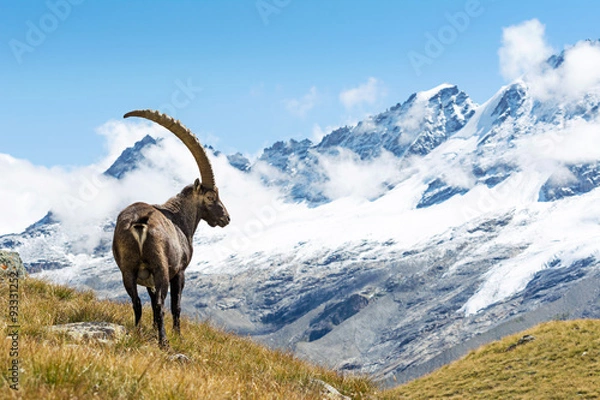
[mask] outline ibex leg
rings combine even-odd
[[[154,275],[156,292],[156,307],[154,311],[154,318],[157,324],[158,333],[158,337],[159,343],[161,347],[168,347],[168,341],[166,335],[164,324],[164,305],[166,297],[168,290],[168,276],[163,276],[163,274],[158,273]]]
[[[139,324],[141,319],[142,313],[142,306],[141,301],[138,295],[137,286],[137,278],[132,272],[127,274],[123,274],[123,281],[127,292],[132,300],[133,307],[135,318],[135,326],[139,329]]]
[[[173,318],[173,330],[178,334],[180,334],[180,325],[181,299],[181,295],[184,285],[184,272],[180,271],[170,282],[171,294],[171,310]]]

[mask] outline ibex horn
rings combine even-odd
[[[125,114],[124,119],[132,116],[144,118],[155,122],[169,130],[181,140],[191,152],[195,159],[199,169],[203,186],[212,190],[215,186],[214,174],[209,160],[203,147],[195,135],[178,120],[175,120],[171,117],[158,111],[150,110],[135,110]]]

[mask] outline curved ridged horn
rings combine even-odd
[[[178,120],[175,120],[171,117],[158,111],[148,110],[135,110],[125,114],[124,119],[132,116],[144,118],[155,122],[169,130],[181,140],[191,152],[195,159],[199,169],[203,186],[212,190],[215,186],[214,174],[209,160],[203,147],[195,135]]]

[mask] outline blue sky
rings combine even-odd
[[[312,137],[339,125],[348,124],[407,99],[411,93],[432,88],[444,82],[454,83],[481,104],[506,83],[499,72],[498,57],[503,28],[536,18],[545,26],[546,42],[557,50],[586,38],[600,39],[600,4],[596,1],[511,1],[488,0],[432,1],[343,1],[289,0],[181,1],[51,0],[47,1],[4,2],[0,9],[0,108],[1,152],[45,166],[78,166],[92,164],[107,154],[105,138],[98,134],[96,128],[134,108],[154,108],[170,112],[199,135],[200,139],[228,153],[236,151],[252,155],[279,139]],[[433,54],[428,38],[441,38],[444,42]],[[414,55],[426,56],[428,61],[415,68]]]

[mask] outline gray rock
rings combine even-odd
[[[104,322],[78,322],[51,326],[50,331],[57,333],[64,334],[72,340],[78,342],[82,342],[94,340],[104,343],[108,343],[116,341],[125,336],[126,332],[125,327],[117,324]]]
[[[19,278],[24,277],[26,273],[22,260],[17,252],[6,251],[0,250],[0,276],[14,276],[15,271]]]
[[[342,394],[335,388],[329,384],[321,380],[317,379],[311,379],[311,384],[312,384],[320,388],[321,392],[324,396],[324,399],[339,400],[350,400],[351,398]]]
[[[524,335],[524,336],[520,338],[517,342],[512,344],[507,347],[506,352],[514,350],[515,348],[531,341],[535,340],[535,336],[531,335]]]
[[[192,360],[186,355],[181,353],[177,353],[177,354],[170,355],[168,358],[169,361],[173,362],[177,362],[181,364],[184,364],[191,363]]]

